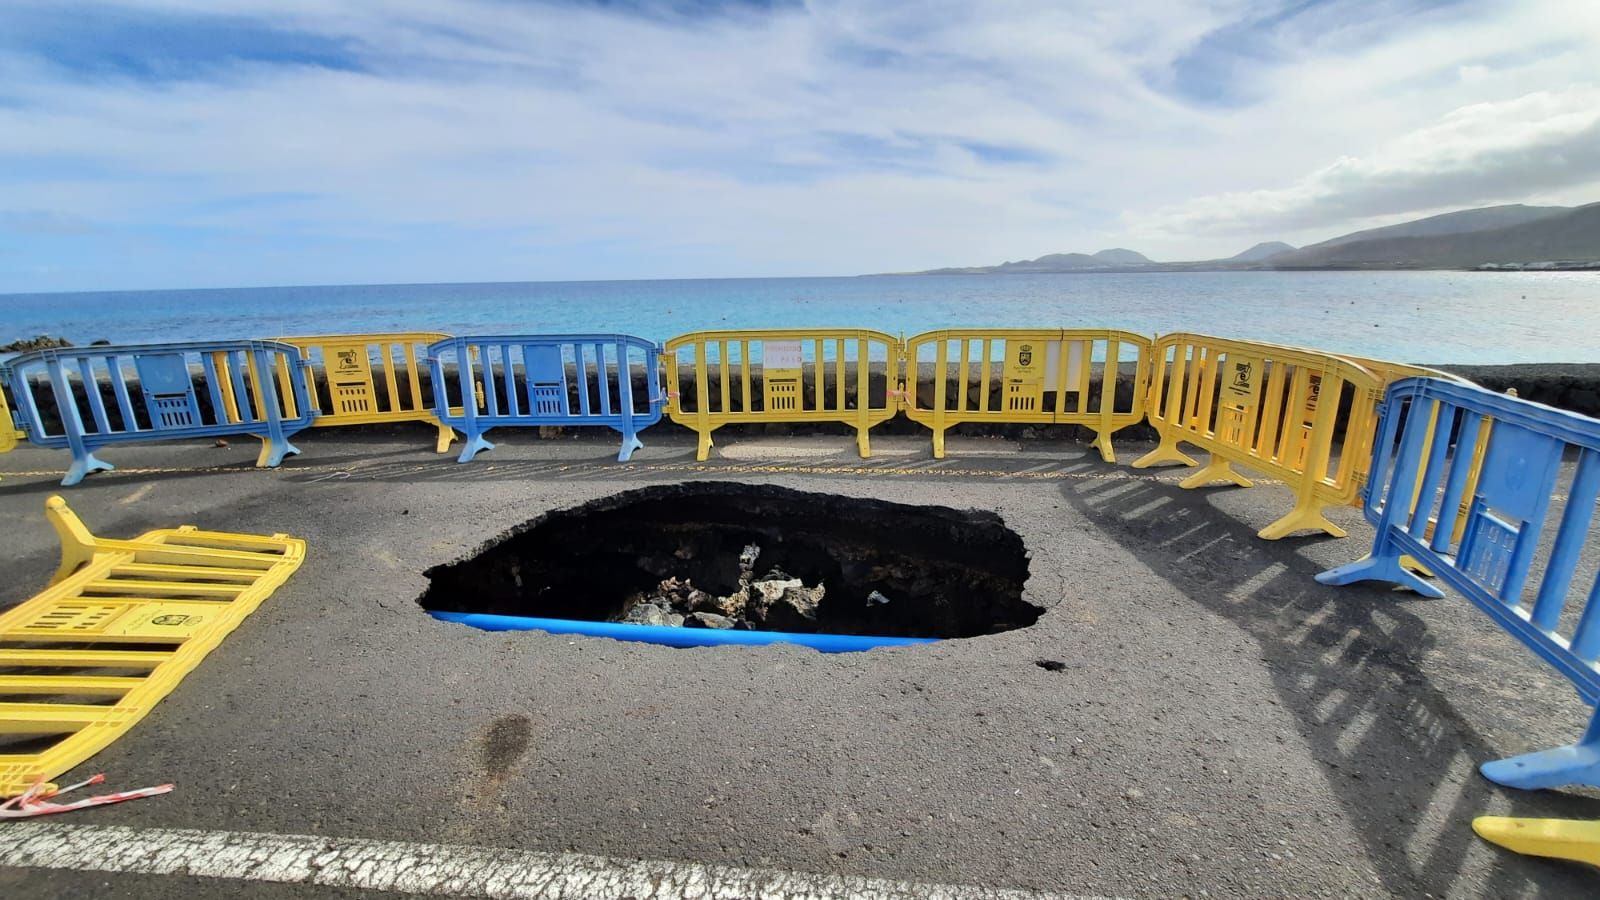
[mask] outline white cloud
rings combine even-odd
[[[1527,198],[1555,188],[1600,182],[1600,89],[1584,85],[1559,92],[1538,92],[1507,101],[1475,104],[1453,110],[1436,123],[1400,136],[1366,157],[1343,157],[1284,188],[1197,197],[1137,219],[1136,228],[1184,235],[1212,231],[1242,235],[1274,230],[1293,232],[1368,220],[1374,217]]]
[[[315,272],[283,272],[281,256],[255,258],[241,241],[236,276],[241,282],[831,274],[969,264],[1124,244],[1169,260],[1231,253],[1256,240],[1338,230],[1442,205],[1575,196],[1594,180],[1595,91],[1593,61],[1600,53],[1600,15],[1557,0],[1467,0],[1455,9],[1416,17],[1408,2],[1334,4],[1278,22],[1290,0],[1115,0],[900,3],[817,0],[797,9],[686,20],[542,3],[290,0],[234,0],[227,11],[346,44],[363,64],[350,72],[309,65],[217,61],[192,77],[162,80],[76,72],[22,51],[0,57],[0,208],[147,237],[137,257],[90,259],[61,278],[146,278],[173,278],[185,259],[160,257],[162,232],[274,235],[279,252],[299,239]],[[215,0],[128,0],[108,5],[161,14],[214,15]],[[382,271],[342,247],[392,246]],[[34,287],[0,268],[0,291]]]

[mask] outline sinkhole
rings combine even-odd
[[[540,516],[491,541],[470,557],[426,570],[429,586],[417,602],[434,615],[484,627],[485,616],[618,625],[567,630],[688,647],[713,643],[765,643],[755,637],[776,632],[824,650],[829,639],[802,639],[806,635],[871,636],[897,640],[969,638],[1033,625],[1044,610],[1022,599],[1029,564],[1021,538],[993,513],[726,482],[693,482],[632,490]]]

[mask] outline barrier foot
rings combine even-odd
[[[1230,461],[1214,458],[1199,471],[1179,482],[1179,486],[1186,489],[1191,489],[1219,483],[1227,483],[1242,487],[1252,487],[1254,483],[1233,469]]]
[[[698,440],[696,456],[696,461],[704,461],[708,459],[713,444],[710,432],[701,432],[698,436]]]
[[[945,458],[945,430],[936,428],[933,432],[933,456],[936,460]]]
[[[1385,581],[1414,591],[1428,598],[1439,599],[1445,596],[1441,590],[1402,566],[1398,557],[1368,557],[1316,574],[1315,581],[1327,585],[1343,585],[1366,580]]]
[[[52,585],[61,581],[94,558],[96,541],[93,535],[60,496],[52,496],[46,500],[46,517],[56,532],[61,546],[61,562],[50,581]]]
[[[1481,816],[1473,819],[1472,828],[1482,839],[1522,854],[1571,860],[1600,866],[1600,821],[1521,818],[1493,816]]]
[[[453,429],[443,424],[439,424],[436,445],[436,453],[442,454],[448,452],[450,446],[457,436]]]
[[[1541,789],[1572,785],[1600,786],[1600,712],[1592,718],[1583,740],[1575,744],[1485,763],[1480,766],[1480,772],[1491,781],[1509,787],[1524,789]]]
[[[299,455],[299,449],[286,441],[273,441],[269,439],[263,439],[263,444],[256,462],[258,468],[277,468],[286,456]]]
[[[1133,468],[1146,468],[1161,463],[1176,463],[1186,466],[1193,467],[1198,465],[1197,461],[1177,449],[1177,442],[1168,442],[1164,441],[1153,450],[1131,464]]]
[[[1095,440],[1091,443],[1091,447],[1098,449],[1103,461],[1114,465],[1117,461],[1111,441],[1110,432],[1098,432]]]
[[[857,441],[858,452],[861,458],[870,458],[871,453],[869,433],[868,429],[862,428],[858,428]]]
[[[462,451],[458,457],[457,463],[465,463],[470,461],[481,451],[494,449],[495,445],[480,435],[470,435],[465,439]]]
[[[626,462],[630,460],[633,452],[644,447],[643,443],[634,435],[625,435],[618,456],[618,462]]]
[[[1347,537],[1347,532],[1324,517],[1321,506],[1297,506],[1294,510],[1258,532],[1258,537],[1267,540],[1277,540],[1297,531],[1304,530],[1320,531],[1338,538]]]
[[[99,459],[91,452],[86,454],[81,458],[74,459],[61,482],[61,486],[73,486],[79,483],[90,473],[114,470],[114,466]]]

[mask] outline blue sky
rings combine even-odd
[[[968,265],[1125,245],[1164,260],[1227,256],[1263,239],[1303,244],[1361,228],[1471,205],[1600,201],[1600,3],[1542,0],[1048,0],[816,2],[305,0],[10,0],[0,11],[0,292],[289,284],[851,274]]]

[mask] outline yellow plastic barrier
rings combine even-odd
[[[6,396],[6,387],[0,383],[0,453],[7,452],[15,448],[23,434],[16,429],[10,408]]]
[[[1278,539],[1300,529],[1316,529],[1341,538],[1346,533],[1323,516],[1325,507],[1355,503],[1370,463],[1372,433],[1382,386],[1377,376],[1362,366],[1339,356],[1297,348],[1184,333],[1161,336],[1156,342],[1147,408],[1149,419],[1160,435],[1160,446],[1133,464],[1138,469],[1162,462],[1197,463],[1177,449],[1183,441],[1211,452],[1209,464],[1179,484],[1188,489],[1222,481],[1248,487],[1252,483],[1231,468],[1237,464],[1284,480],[1297,497],[1293,511],[1258,532],[1263,539]],[[1341,405],[1348,396],[1350,410],[1342,427],[1337,422]]]
[[[95,538],[58,496],[47,500],[46,514],[62,541],[62,562],[49,588],[0,615],[0,695],[38,696],[45,702],[0,702],[0,735],[42,738],[49,743],[30,753],[0,753],[0,798],[20,793],[41,777],[51,779],[87,760],[133,727],[301,564],[305,542],[279,534],[272,537],[200,531],[190,526],[149,532],[132,541]]]
[[[1493,816],[1480,816],[1473,820],[1474,831],[1486,840],[1521,854],[1564,859],[1600,866],[1600,821],[1522,818]]]
[[[1116,462],[1110,436],[1117,430],[1140,422],[1144,417],[1153,342],[1142,335],[1115,330],[1010,329],[955,329],[922,333],[905,340],[904,371],[909,386],[903,398],[907,417],[933,430],[934,457],[943,459],[945,430],[963,422],[1058,424],[1078,424],[1096,431],[1094,444],[1106,462]],[[1123,346],[1135,350],[1133,399],[1125,409],[1117,409],[1116,391]],[[1104,361],[1098,394],[1091,389],[1092,360],[1098,355]],[[931,397],[926,400],[916,387],[925,376],[932,379]],[[950,391],[951,368],[955,368],[955,392]]]
[[[697,460],[707,459],[712,443],[712,432],[725,424],[838,422],[855,427],[860,456],[870,457],[869,429],[893,417],[900,408],[898,396],[900,341],[885,333],[862,329],[781,329],[697,332],[674,337],[664,345],[669,389],[667,412],[673,421],[698,432]],[[680,396],[679,366],[687,363],[693,375],[692,397]],[[871,368],[881,363],[884,367],[880,391]],[[808,372],[812,381],[810,390],[805,389]]]
[[[427,346],[449,336],[441,333],[407,332],[284,337],[277,340],[296,346],[313,368],[307,386],[316,415],[312,427],[391,423],[411,421],[430,423],[438,429],[436,452],[446,452],[456,435],[432,413],[431,394],[422,390],[419,363],[425,370]],[[287,372],[279,372],[280,381],[287,381]]]

